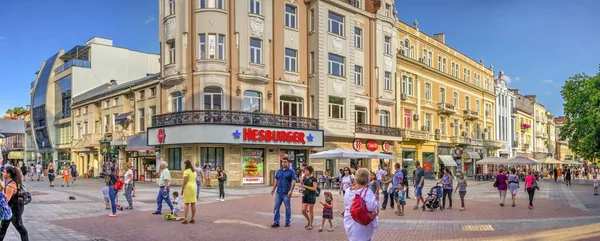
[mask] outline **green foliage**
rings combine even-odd
[[[569,148],[575,153],[588,160],[600,158],[600,72],[594,76],[590,76],[583,74],[577,74],[567,80],[561,92],[564,102],[564,112],[566,120],[565,126],[561,129],[560,138],[569,140]]]
[[[12,109],[13,114],[18,115],[22,114],[23,113],[27,111],[22,107],[16,107]]]

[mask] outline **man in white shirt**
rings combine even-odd
[[[38,162],[36,166],[35,167],[36,172],[37,176],[37,181],[40,181],[41,177],[42,179],[41,175],[42,167],[39,162]]]
[[[160,164],[159,177],[157,181],[159,188],[157,200],[157,210],[152,214],[157,215],[162,215],[162,202],[165,201],[171,210],[172,213],[173,207],[170,198],[170,182],[171,178],[167,162],[163,161]]]
[[[376,172],[376,176],[378,184],[378,186],[382,187],[381,186],[382,184],[382,178],[385,173],[385,170],[383,170],[382,165],[379,165],[379,169]]]

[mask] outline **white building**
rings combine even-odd
[[[503,71],[500,71],[499,75],[495,82],[496,103],[495,108],[496,108],[495,135],[497,140],[502,142],[502,148],[498,150],[497,156],[504,157],[512,157],[516,155],[517,147],[513,145],[514,141],[516,108],[515,105],[515,96],[507,87]]]

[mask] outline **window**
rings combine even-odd
[[[346,112],[344,111],[345,105],[345,99],[337,97],[330,96],[329,99],[329,118],[340,119],[344,119],[345,117],[344,113]]]
[[[412,118],[411,114],[411,110],[405,109],[404,112],[404,128],[407,129],[411,129]]]
[[[438,55],[438,71],[442,71],[442,56]]]
[[[454,119],[453,121],[454,125],[453,130],[453,134],[454,136],[458,136],[459,126],[459,121],[458,119]]]
[[[446,118],[444,117],[440,117],[440,132],[442,135],[446,135]]]
[[[385,7],[385,16],[387,17],[391,17],[392,12],[391,7],[391,5],[390,4],[386,4]]]
[[[88,113],[88,107],[86,107],[88,106],[84,107],[83,112],[84,115]]]
[[[297,50],[286,48],[285,51],[285,70],[288,71],[293,72],[297,72]]]
[[[285,21],[285,25],[288,27],[292,28],[296,28],[296,7],[292,5],[286,4]]]
[[[355,106],[355,120],[357,124],[368,124],[367,120],[368,120],[367,108],[365,107],[359,106]]]
[[[384,89],[387,90],[391,90],[392,88],[391,76],[391,72],[386,72],[388,71],[384,72]]]
[[[459,78],[460,74],[460,65],[458,64],[456,64],[455,77],[458,78]]]
[[[72,80],[71,75],[67,75],[59,80],[58,83],[60,87],[60,91],[61,109],[60,118],[67,118],[71,117],[71,110],[72,112],[71,103],[71,88]]]
[[[391,37],[387,36],[385,36],[384,39],[384,54],[391,54]]]
[[[260,0],[250,0],[250,13],[251,13],[259,15],[261,14],[260,7]]]
[[[222,166],[220,167],[224,168],[224,148],[216,148],[212,147],[212,148],[211,148],[204,147],[200,148],[200,163],[201,167],[203,167],[207,165],[210,165],[212,171],[216,170],[217,166]]]
[[[225,59],[225,36],[221,34],[218,35],[218,40],[217,57],[218,59],[223,60]]]
[[[303,102],[302,98],[291,96],[281,96],[280,99],[280,108],[279,113],[282,115],[291,116],[302,117],[303,115]]]
[[[151,89],[150,87],[150,96],[152,97],[156,96],[156,87],[152,87]]]
[[[151,116],[155,116],[157,114],[156,111],[156,106],[151,106],[150,108],[149,106]]]
[[[138,92],[139,94],[139,99],[141,100],[145,98],[145,92],[146,91],[142,90]]]
[[[328,16],[328,30],[330,33],[337,34],[337,35],[344,36],[344,17],[338,14],[329,11]]]
[[[82,109],[77,109],[76,112],[76,116],[80,116],[81,110]]]
[[[453,62],[452,61],[451,68],[451,74],[454,78],[456,75],[456,71],[455,73],[456,68],[456,64]]]
[[[354,68],[354,84],[359,85],[363,85],[362,76],[362,67],[357,65],[355,65]]]
[[[382,110],[380,111],[379,112],[379,122],[380,126],[384,126],[389,127],[390,125],[390,113],[388,111]]]
[[[408,79],[408,94],[409,96],[413,96],[413,80],[410,76]]]
[[[216,59],[225,60],[225,35],[221,34],[199,34],[199,52],[200,59]]]
[[[428,54],[428,58],[427,65],[431,67],[433,66],[433,61],[432,56],[433,56],[431,51],[429,51]]]
[[[426,113],[425,116],[425,125],[426,131],[430,132],[431,130],[432,132],[432,115],[430,113]]]
[[[404,54],[406,57],[410,57],[410,41],[407,39],[405,39],[404,42]]]
[[[175,42],[173,41],[167,43],[168,47],[168,63],[170,64],[174,64],[175,62],[176,55],[175,52]]]
[[[445,89],[446,88],[440,88],[440,103],[446,103],[445,100],[446,100]]]
[[[310,73],[313,74],[315,73],[315,54],[314,52],[310,52]]]
[[[464,67],[463,76],[464,81],[469,82],[470,80],[470,69],[469,71],[466,67],[465,69]]]
[[[172,104],[172,112],[179,112],[183,111],[183,96],[181,92],[182,91],[177,91],[171,94]]]
[[[425,86],[425,98],[426,100],[431,101],[431,85],[430,83],[426,83]]]
[[[205,8],[209,8],[224,9],[224,0],[200,0],[200,8],[205,9]]]
[[[107,100],[105,101],[104,102],[104,108],[109,108],[109,102],[111,101]]]
[[[490,87],[490,83],[489,79],[486,78],[485,83],[485,89],[489,91],[491,90]]]
[[[411,77],[403,76],[402,85],[402,93],[403,93],[409,96],[413,96],[413,81]]]
[[[442,72],[446,73],[446,58],[443,58],[442,61]]]
[[[175,14],[176,0],[169,0],[169,15],[173,15]]]
[[[210,86],[209,87],[205,87],[203,92],[204,98],[204,109],[207,110],[222,110],[222,89],[218,87]]]
[[[76,132],[77,139],[81,139],[83,132],[82,134],[82,130],[81,123],[77,123],[77,127]]]
[[[181,170],[181,165],[182,155],[181,148],[168,148],[168,168],[171,170]]]
[[[358,48],[362,48],[362,29],[357,27],[355,27],[354,30],[354,47]]]
[[[244,90],[243,105],[243,111],[247,112],[251,112],[260,113],[262,110],[262,96],[260,92],[246,90],[245,92]]]
[[[427,61],[427,50],[425,49],[423,49],[422,58],[421,56],[421,61],[422,63],[426,63]]]
[[[410,58],[415,59],[415,57],[414,46],[411,46],[410,49]]]
[[[111,117],[110,123],[111,129],[113,132],[117,129],[116,128],[115,120],[118,115],[118,113],[114,113]]]
[[[314,9],[311,9],[310,12],[310,31],[314,31],[315,29],[315,13]]]
[[[458,94],[457,92],[453,92],[453,104],[456,109],[458,109]]]
[[[118,98],[114,98],[113,101],[113,106],[117,106],[119,103],[119,98],[117,97]]]
[[[140,108],[139,110],[138,108],[138,127],[139,125],[138,131],[140,132],[144,132],[146,131],[145,126],[145,112],[144,108]]]
[[[470,131],[470,124],[469,122],[465,122],[465,129],[467,136],[467,137],[471,137],[472,135]]]
[[[250,62],[259,64],[263,62],[261,62],[262,52],[262,42],[260,39],[252,38],[250,40]]]
[[[476,107],[475,105],[475,109],[479,114],[480,110],[480,101],[478,100],[477,99],[475,103]]]
[[[330,75],[339,76],[343,77],[344,76],[344,72],[345,58],[341,56],[329,53],[329,58],[328,63],[329,61],[329,66],[328,70]]]
[[[199,34],[199,48],[200,54],[199,52],[200,59],[206,59],[206,34]]]
[[[470,100],[470,98],[471,97],[467,96],[465,98],[465,110],[469,110],[470,108],[470,102],[469,104]]]

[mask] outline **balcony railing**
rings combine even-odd
[[[488,148],[492,148],[496,149],[505,148],[505,149],[509,147],[508,146],[504,147],[502,142],[493,140],[484,140],[483,142],[483,146]]]
[[[471,144],[471,138],[462,136],[453,136],[455,137],[451,137],[451,142],[455,143],[456,144],[463,145],[467,145]]]
[[[447,103],[438,103],[438,113],[442,114],[446,114],[448,115],[456,113],[456,110],[454,105]]]
[[[404,129],[402,130],[403,134],[403,138],[409,139],[422,140],[426,140],[430,139],[430,132],[425,131],[421,131],[408,129]]]
[[[483,140],[479,139],[471,139],[471,145],[478,146],[483,146]]]
[[[348,4],[349,4],[355,7],[359,8],[361,7],[360,2],[360,0],[337,0]]]
[[[479,119],[479,113],[477,111],[471,110],[465,110],[463,111],[464,117],[465,119],[470,120],[475,120]]]
[[[213,110],[198,110],[194,111],[188,111],[176,112],[158,115],[152,117],[152,127],[159,127],[188,124],[234,124],[239,125],[262,126],[273,127],[292,128],[318,130],[318,119],[302,117],[291,116],[261,113],[234,111]]]
[[[91,68],[91,63],[90,61],[75,59],[71,59],[73,60],[70,60],[64,64],[58,67],[54,70],[55,74],[58,74],[74,66],[86,68]]]
[[[402,133],[401,129],[393,127],[382,126],[365,124],[361,124],[357,123],[355,126],[355,132],[358,133],[368,134],[389,136],[402,137]]]
[[[541,122],[542,120],[543,119],[539,116],[536,116],[535,119],[536,122]]]

